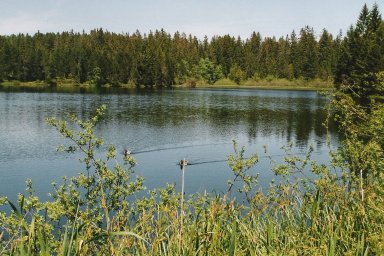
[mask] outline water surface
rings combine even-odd
[[[107,114],[96,129],[97,134],[117,147],[121,154],[126,147],[137,153],[138,164],[135,168],[135,174],[145,176],[147,188],[163,186],[167,183],[175,183],[179,189],[181,174],[177,163],[184,158],[195,164],[187,167],[186,180],[186,193],[209,191],[221,192],[226,190],[227,180],[231,178],[231,172],[225,161],[227,155],[233,152],[231,140],[236,139],[240,145],[244,145],[249,153],[259,153],[260,162],[253,171],[260,173],[261,184],[265,184],[274,178],[262,146],[267,146],[269,153],[281,159],[283,153],[282,146],[293,143],[293,150],[299,154],[305,153],[311,144],[315,147],[314,157],[320,161],[326,162],[328,158],[328,148],[325,142],[327,133],[323,124],[327,116],[326,105],[328,100],[317,92],[311,91],[205,89],[181,90],[120,90],[89,92],[1,91],[0,99],[0,194],[14,198],[17,193],[25,191],[25,179],[31,178],[38,195],[46,200],[52,181],[59,181],[64,176],[73,176],[84,170],[84,166],[78,162],[79,155],[60,153],[55,150],[58,145],[66,142],[55,129],[47,125],[45,121],[47,117],[65,118],[69,112],[74,113],[81,118],[87,118],[101,104],[107,104]],[[330,126],[331,145],[337,145],[337,138]]]

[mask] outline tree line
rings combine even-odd
[[[238,83],[244,80],[263,78],[310,79],[319,78],[325,80],[332,77],[336,67],[342,41],[341,34],[335,37],[324,29],[318,38],[313,29],[306,25],[297,35],[294,31],[288,36],[279,38],[271,37],[263,38],[260,34],[255,32],[245,40],[228,35],[211,37],[199,40],[194,36],[178,32],[172,35],[162,30],[142,34],[138,31],[132,34],[119,34],[106,31],[101,28],[93,30],[88,33],[76,33],[72,31],[59,33],[14,34],[0,37],[0,80],[39,81],[54,82],[56,78],[70,78],[79,83],[90,82],[98,86],[108,83],[115,86],[131,83],[135,85],[158,86],[167,86],[192,82],[201,79],[208,83],[212,84],[221,78],[228,78]]]
[[[354,102],[364,107],[370,107],[372,100],[381,100],[384,95],[384,25],[382,17],[376,4],[370,10],[365,4],[355,25],[350,27],[344,40],[342,41],[340,55],[335,71],[335,75],[334,79],[337,90],[345,94],[349,95]]]
[[[125,84],[152,86],[169,86],[177,84],[193,83],[199,80],[212,84],[221,78],[228,78],[238,83],[250,79],[278,78],[311,80],[317,78],[323,80],[334,80],[339,85],[345,81],[354,80],[353,74],[362,74],[362,70],[375,69],[373,74],[383,69],[383,22],[376,4],[371,10],[365,5],[361,12],[356,26],[352,26],[344,37],[340,34],[334,36],[324,29],[318,37],[312,27],[307,26],[301,29],[298,34],[294,31],[289,35],[280,38],[270,37],[263,38],[260,33],[253,32],[251,36],[245,40],[228,35],[211,37],[200,40],[194,36],[176,32],[173,36],[162,29],[144,34],[139,32],[122,34],[105,31],[101,28],[87,32],[77,33],[73,32],[24,34],[0,35],[0,80],[39,81],[54,83],[57,78],[69,78],[80,84],[87,82],[99,86],[106,84],[117,86]],[[375,82],[375,77],[370,77],[371,84]]]

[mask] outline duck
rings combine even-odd
[[[126,149],[125,148],[123,153],[125,157],[126,157],[131,154],[131,151],[130,151]]]

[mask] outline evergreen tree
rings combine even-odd
[[[298,73],[299,77],[302,77],[306,79],[313,79],[317,76],[318,54],[318,49],[316,40],[314,34],[313,28],[306,26],[305,28],[301,29],[300,34],[300,38],[297,45],[297,51],[296,53],[298,58],[297,60],[297,67],[299,71]]]
[[[253,32],[250,38],[245,42],[244,49],[244,59],[245,69],[244,67],[246,77],[249,78],[253,77],[258,71],[259,64],[258,59],[258,57],[260,53],[261,44],[262,40],[260,33],[257,33]]]
[[[336,60],[336,55],[335,50],[334,41],[331,34],[326,30],[324,29],[321,35],[319,42],[319,46],[318,65],[319,63],[318,70],[318,76],[324,80],[326,80],[333,76],[334,70],[334,64]]]
[[[365,4],[364,6],[355,27],[351,26],[342,44],[342,49],[335,74],[335,82],[337,89],[350,95],[356,103],[365,106],[370,106],[371,96],[381,93],[376,89],[378,83],[377,74],[384,69],[384,26],[375,4],[371,12]]]
[[[290,61],[291,52],[291,48],[290,46],[288,36],[286,39],[282,38],[279,39],[278,44],[278,49],[277,64],[278,68],[277,73],[277,77],[281,78],[292,79],[294,76],[293,66]]]
[[[278,75],[278,70],[279,68],[278,63],[279,47],[275,37],[268,37],[262,42],[260,52],[258,58],[259,65],[258,70],[258,75],[263,78],[269,76],[277,77]]]
[[[341,46],[341,40],[332,44],[332,35],[325,32],[317,43],[312,29],[306,28],[300,32],[300,40],[293,31],[289,38],[281,38],[277,40],[273,37],[263,39],[259,33],[253,32],[250,38],[244,41],[239,37],[235,38],[229,35],[215,36],[209,40],[206,36],[201,42],[194,36],[177,32],[172,36],[163,30],[159,30],[142,35],[138,30],[132,34],[115,34],[99,28],[86,33],[63,32],[59,33],[42,33],[38,32],[34,35],[22,34],[6,36],[0,36],[0,79],[28,81],[43,80],[50,84],[54,84],[57,79],[70,79],[79,84],[88,82],[95,83],[100,86],[106,83],[117,86],[128,83],[137,85],[154,86],[167,86],[184,83],[197,76],[204,74],[206,80],[212,83],[222,76],[229,77],[237,82],[257,76],[265,77],[290,78],[304,77],[310,79],[317,77],[326,78],[335,67],[336,57]],[[371,10],[363,14],[358,28],[379,31],[381,26],[381,18],[376,6]],[[381,47],[371,47],[372,55],[381,55]],[[370,58],[371,65],[375,66],[382,60],[375,58]],[[377,45],[381,44],[380,37],[375,37]],[[209,72],[205,72],[203,67],[208,67]],[[210,77],[206,74],[216,74]]]
[[[298,41],[297,36],[295,31],[293,30],[290,36],[290,62],[293,68],[294,77],[297,78],[300,76],[300,58],[298,55]]]
[[[1,82],[5,79],[7,71],[5,70],[7,69],[6,64],[6,39],[2,36],[0,36],[0,82]]]

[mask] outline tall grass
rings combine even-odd
[[[278,78],[270,76],[265,78],[259,78],[257,77],[243,82],[243,85],[253,87],[251,86],[260,87],[285,88],[298,88],[303,89],[307,88],[312,89],[330,89],[334,86],[332,80],[324,80],[316,78],[317,79],[308,80],[297,78],[299,79],[291,79],[291,80],[283,78]]]

